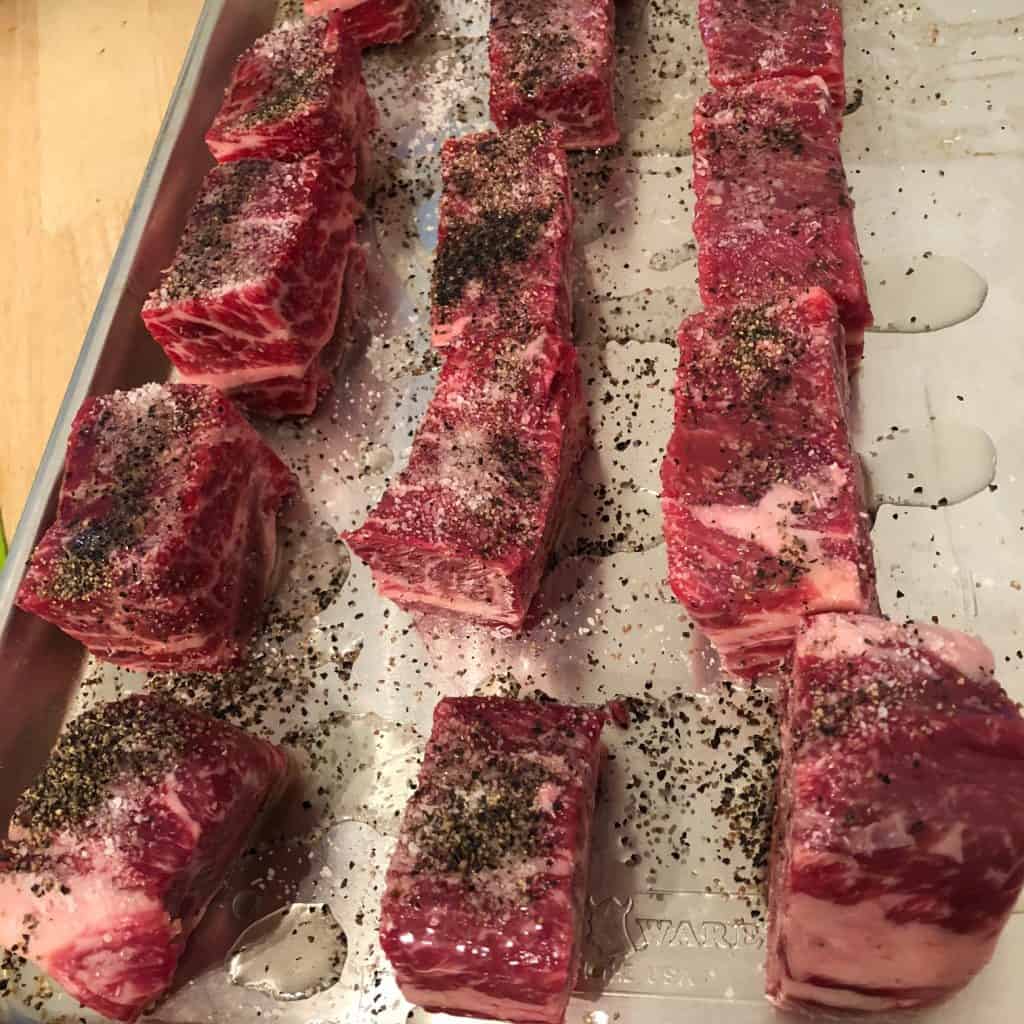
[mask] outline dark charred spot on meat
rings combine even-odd
[[[460,224],[451,231],[436,255],[432,293],[433,302],[440,308],[450,307],[460,301],[468,284],[473,281],[481,281],[489,289],[502,291],[502,271],[510,264],[520,263],[529,257],[537,240],[553,213],[553,208],[549,206],[541,209],[517,210],[488,209],[479,220]]]
[[[77,522],[57,559],[47,592],[58,600],[77,601],[113,586],[111,558],[115,553],[138,544],[155,502],[160,500],[153,492],[154,478],[167,471],[166,458],[173,439],[187,438],[201,413],[190,392],[180,391],[174,394],[163,394],[151,402],[135,405],[113,395],[89,432],[100,464],[109,463],[109,478],[76,493],[76,498],[89,503],[91,512]]]
[[[803,134],[799,126],[793,123],[784,123],[767,125],[763,127],[763,137],[768,148],[774,152],[785,152],[795,156],[803,155],[804,149]]]
[[[98,522],[87,525],[71,537],[66,546],[68,554],[77,559],[95,562],[105,559],[111,548],[117,544],[120,539],[116,531],[107,522]]]
[[[491,442],[492,451],[496,459],[497,468],[510,495],[516,502],[534,503],[539,496],[544,478],[538,452],[514,433],[502,432],[494,436]]]
[[[132,533],[119,509],[107,519],[87,523],[69,539],[55,569],[49,588],[50,595],[60,600],[79,600],[93,593],[107,589],[113,584],[107,559],[113,550],[124,546],[132,540]]]
[[[177,756],[195,737],[196,719],[168,712],[168,705],[155,701],[131,701],[100,705],[82,714],[68,725],[54,753],[32,787],[21,797],[14,814],[15,821],[39,843],[64,830],[92,832],[104,826],[97,814],[119,788],[157,782]]]

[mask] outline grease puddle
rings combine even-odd
[[[233,984],[265,993],[278,1000],[293,1001],[307,999],[335,985],[340,979],[348,954],[348,943],[345,933],[326,903],[296,903],[263,917],[244,931],[228,954],[228,977]]]
[[[939,508],[958,504],[985,490],[995,479],[997,455],[994,443],[986,432],[973,425],[948,421],[935,421],[926,427],[901,429],[883,436],[865,453],[864,461],[871,507],[875,510],[882,505]]]
[[[988,294],[988,284],[977,271],[963,261],[926,252],[920,256],[908,257],[891,256],[870,260],[865,266],[869,294],[876,323],[869,330],[880,333],[923,333],[939,331],[971,319],[982,307]]]

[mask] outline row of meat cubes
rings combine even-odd
[[[770,924],[769,992],[787,1002],[821,1005],[823,991],[844,1009],[869,1010],[923,1005],[942,1000],[984,967],[1021,890],[1024,837],[1024,720],[994,679],[991,655],[979,642],[932,626],[898,626],[870,616],[826,614],[810,618],[796,639],[783,734],[785,765],[778,790],[778,827],[771,864],[774,904]],[[0,846],[0,944],[37,962],[81,1002],[113,1019],[131,1021],[169,988],[186,942],[226,872],[290,777],[286,752],[230,726],[156,697],[138,696],[96,707],[71,723],[43,773],[18,804],[8,838]],[[379,940],[408,999],[431,1010],[541,1024],[561,1022],[581,963],[594,804],[600,767],[604,709],[472,696],[440,701],[416,790],[408,806],[383,891]]]
[[[55,522],[37,547],[19,591],[19,605],[59,625],[104,659],[135,668],[219,671],[241,660],[271,587],[276,562],[278,517],[298,486],[293,475],[240,413],[232,399],[253,412],[272,417],[311,413],[349,342],[366,266],[354,232],[375,112],[362,80],[358,43],[379,42],[404,31],[393,15],[416,11],[414,3],[371,0],[332,17],[287,24],[257,41],[239,60],[224,105],[206,137],[218,164],[206,177],[172,265],[142,311],[146,324],[179,370],[183,382],[89,399],[73,423]],[[40,777],[21,798],[0,849],[0,946],[37,964],[84,1005],[114,1020],[134,1020],[169,989],[187,941],[230,868],[289,781],[287,752],[208,716],[144,694],[95,707],[70,723]]]
[[[360,52],[350,33],[357,5],[327,17],[287,22],[258,40],[238,61],[222,108],[206,136],[218,164],[204,181],[173,262],[143,308],[143,319],[181,374],[179,384],[91,400],[80,412],[71,435],[57,520],[38,547],[20,591],[19,604],[55,623],[106,659],[132,668],[218,671],[238,662],[268,591],[275,555],[274,533],[265,525],[295,488],[288,472],[223,396],[264,417],[312,413],[350,342],[367,261],[355,237],[374,109],[362,79]],[[544,108],[562,117],[571,97],[591,97],[568,127],[530,121],[507,132],[451,140],[443,152],[444,192],[433,290],[433,335],[438,348],[451,353],[406,470],[366,525],[348,540],[371,565],[382,592],[409,607],[432,607],[519,628],[566,510],[586,436],[582,388],[572,336],[569,267],[573,216],[564,142],[611,139],[615,133],[611,106],[612,8],[604,0],[572,37],[593,59],[552,80],[566,86],[565,103]],[[497,83],[553,70],[547,50],[531,51],[524,41],[545,18],[539,10],[508,11],[496,6],[493,33]],[[187,539],[197,535],[219,538],[221,556],[207,567]],[[528,120],[529,110],[522,103],[504,121]],[[365,14],[384,17],[387,5],[367,3]]]
[[[358,197],[367,176],[368,138],[376,123],[376,112],[363,84],[360,50],[343,28],[341,15],[288,23],[260,38],[237,62],[225,102],[206,136],[218,165],[206,177],[173,261],[143,308],[143,321],[187,383],[214,385],[252,412],[274,418],[310,414],[332,382],[334,370],[349,346],[365,275],[365,256],[356,241],[356,222],[363,209]]]
[[[71,432],[56,520],[39,543],[18,593],[19,606],[55,623],[100,657],[127,667],[151,670],[221,671],[240,662],[271,587],[276,557],[276,517],[297,488],[294,477],[237,409],[278,417],[312,413],[350,342],[367,263],[355,235],[375,110],[362,79],[360,48],[345,29],[353,11],[283,24],[258,40],[237,62],[222,108],[206,135],[218,163],[206,176],[171,265],[142,309],[142,317],[178,369],[182,382],[90,399],[80,410]]]
[[[694,133],[701,285],[709,311],[683,324],[676,425],[666,458],[664,496],[672,585],[735,673],[755,676],[788,664],[773,878],[768,992],[778,1001],[870,1009],[935,1002],[983,966],[1021,887],[1024,809],[1015,793],[1024,762],[1024,723],[994,679],[991,656],[977,641],[934,627],[893,625],[873,616],[874,593],[864,501],[846,426],[847,372],[870,320],[838,147],[837,105],[842,99],[841,28],[832,3],[773,5],[774,64],[750,58],[765,30],[745,4],[706,1],[701,10],[715,84],[731,86],[702,100]],[[570,324],[571,189],[562,146],[612,142],[609,46],[594,48],[586,82],[548,57],[552,81],[533,81],[522,26],[552,13],[495,3],[491,83],[505,131],[449,141],[443,151],[443,194],[432,298],[433,341],[445,357],[440,382],[405,469],[350,544],[372,567],[380,592],[401,604],[521,628],[567,507],[586,436],[585,409]],[[287,757],[272,745],[154,697],[98,707],[72,723],[44,774],[22,800],[0,862],[0,940],[40,962],[85,1003],[116,1019],[131,1019],[167,989],[187,937],[258,816],[287,782]],[[240,162],[211,171],[174,266],[145,313],[186,378],[215,384],[255,410],[280,415],[311,411],[344,345],[362,268],[354,231],[365,132],[373,121],[355,56],[328,21],[284,28],[244,55],[209,142],[217,157]],[[409,999],[430,1009],[539,1022],[561,1021],[579,965],[603,709],[470,697],[442,701],[384,891],[380,940]],[[19,599],[110,659],[133,666],[221,668],[239,659],[270,585],[278,513],[296,486],[291,475],[218,390],[186,383],[93,400],[76,421],[57,521],[37,551]],[[311,60],[332,98],[319,106],[281,93],[282,69]],[[269,80],[274,99],[303,109],[308,132],[282,141],[259,119]],[[598,2],[589,42],[610,39],[610,12]],[[335,295],[345,315],[332,343],[324,341]],[[558,112],[561,131],[532,123],[539,109]],[[212,537],[210,563],[186,538]]]
[[[179,371],[183,382],[92,399],[79,413],[70,438],[57,519],[36,550],[18,596],[21,606],[55,622],[106,660],[135,668],[219,671],[240,661],[272,583],[279,516],[297,487],[293,476],[228,399],[264,417],[310,414],[349,344],[366,265],[354,235],[374,113],[351,41],[378,42],[411,26],[412,4],[369,1],[326,19],[288,23],[259,40],[238,62],[224,105],[206,138],[219,164],[207,177],[172,265],[143,310],[144,319]],[[434,342],[447,355],[438,388],[403,475],[350,544],[372,564],[381,591],[408,606],[425,605],[508,625],[521,625],[564,515],[587,435],[581,381],[572,339],[569,270],[573,216],[564,144],[612,142],[610,3],[598,28],[597,81],[589,112],[578,107],[568,131],[533,123],[531,103],[571,109],[529,69],[552,68],[550,52],[525,53],[515,38],[545,12],[495,3],[495,104],[512,131],[450,141],[444,151],[444,197],[433,296]],[[70,724],[42,776],[22,798],[0,858],[0,943],[37,962],[84,1004],[114,1019],[133,1020],[168,989],[188,936],[257,822],[288,782],[288,756],[271,744],[159,698],[139,696],[94,708]],[[422,775],[388,879],[381,938],[411,1000],[516,1019],[560,1020],[577,974],[603,711],[467,698],[440,703]],[[518,942],[532,950],[537,967],[529,978],[508,968],[507,950]],[[485,892],[493,912],[482,920],[479,897]],[[439,984],[438,953],[451,977]]]
[[[341,6],[328,17],[289,21],[258,40],[238,61],[224,104],[206,137],[219,166],[207,175],[174,260],[142,311],[145,323],[186,382],[215,385],[254,414],[274,418],[309,415],[332,384],[333,375],[350,344],[366,271],[364,252],[356,243],[356,222],[363,209],[358,198],[367,177],[368,139],[377,117],[362,80],[359,46],[404,38],[418,23],[418,8],[412,0],[366,0],[362,4],[306,3],[308,14]],[[614,9],[609,0],[594,4],[584,20],[571,10],[554,15],[539,4],[494,2],[491,34],[492,108],[497,126],[505,129],[547,118],[560,125],[565,146],[602,146],[618,138],[612,103]]]
[[[133,668],[219,671],[239,662],[270,586],[276,543],[266,524],[296,487],[288,472],[224,396],[258,413],[278,416],[312,412],[347,344],[366,260],[355,240],[356,187],[364,174],[365,135],[374,120],[356,48],[345,42],[335,18],[286,24],[261,38],[238,62],[224,105],[206,137],[221,163],[208,174],[173,262],[142,314],[177,366],[184,382],[91,400],[80,411],[67,448],[67,471],[56,521],[37,548],[19,594],[20,606],[54,622],[102,658]],[[573,214],[564,129],[533,121],[510,130],[449,140],[442,152],[443,193],[432,295],[433,342],[446,356],[438,387],[404,470],[364,526],[346,540],[369,563],[382,594],[413,610],[432,609],[515,628],[521,627],[567,511],[587,438],[585,403],[572,333],[570,267]],[[217,537],[220,555],[207,566],[188,538]]]
[[[966,983],[987,962],[1024,882],[1024,809],[1018,795],[1024,720],[995,680],[992,654],[974,638],[925,625],[896,625],[879,618],[863,482],[849,435],[849,374],[856,370],[871,319],[839,144],[844,89],[842,20],[837,0],[754,5],[745,0],[701,0],[699,14],[714,90],[698,102],[692,134],[699,285],[706,310],[682,322],[675,420],[662,468],[662,497],[670,582],[677,596],[716,647],[726,673],[752,679],[779,674],[782,743],[770,877],[767,995],[779,1006],[856,1011],[914,1008],[940,1001]]]

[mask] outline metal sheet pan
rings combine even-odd
[[[282,584],[248,670],[226,679],[161,678],[158,687],[294,746],[305,771],[252,853],[243,858],[190,945],[176,989],[151,1018],[167,1022],[430,1020],[401,1001],[375,942],[381,877],[435,701],[442,693],[532,691],[594,702],[625,693],[647,699],[648,722],[623,734],[611,729],[594,858],[586,969],[568,1021],[767,1023],[775,1014],[761,999],[764,919],[758,889],[773,752],[769,696],[761,690],[728,689],[667,587],[657,499],[657,468],[669,428],[676,324],[696,306],[688,128],[706,77],[692,6],[645,0],[621,6],[619,105],[626,139],[617,151],[573,157],[577,194],[576,334],[585,368],[594,438],[576,514],[543,587],[534,624],[520,639],[473,629],[422,635],[402,612],[376,598],[364,567],[351,563],[336,533],[359,521],[403,459],[436,377],[427,337],[427,284],[436,222],[438,140],[486,124],[486,4],[439,0],[417,41],[367,56],[367,79],[382,111],[373,204],[365,235],[371,250],[372,309],[363,341],[316,419],[264,431],[303,479],[304,499],[288,521]],[[846,120],[844,150],[880,332],[871,334],[857,388],[857,443],[881,503],[874,532],[883,609],[895,617],[931,618],[981,634],[995,650],[1004,686],[1024,699],[1024,498],[1022,294],[1019,288],[1024,74],[1021,0],[981,0],[969,10],[951,1],[847,4],[847,79],[864,101]],[[85,396],[165,377],[169,369],[137,319],[142,299],[170,257],[200,178],[210,162],[202,141],[237,52],[272,23],[272,0],[208,0],[0,581],[0,822],[45,757],[66,713],[144,684],[140,677],[96,665],[59,632],[14,610],[13,597],[31,547],[51,515],[70,420]],[[1024,980],[1014,966],[1024,947],[1024,915],[1017,913],[990,968],[963,995],[923,1020],[1001,1024],[1020,1015]],[[296,967],[293,948],[272,928],[238,957],[227,955],[243,931],[277,908],[327,904],[340,929],[313,933],[332,956]],[[35,982],[25,972],[18,999],[0,1000],[0,1021],[83,1016],[65,997],[31,998]]]

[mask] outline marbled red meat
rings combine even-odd
[[[988,961],[1024,881],[1024,719],[994,678],[992,655],[980,641],[960,633],[927,625],[899,625],[865,615],[823,615],[810,618],[796,642],[792,681],[784,701],[783,744],[771,878],[767,993],[776,1005],[850,1011],[908,1009],[940,1001],[966,984]]]
[[[219,721],[157,698],[138,696],[98,707],[73,720],[39,779],[21,798],[7,841],[0,841],[0,944],[35,962],[83,1005],[115,1020],[132,1021],[170,988],[181,953],[234,858],[242,851],[261,815],[282,790],[289,770],[286,755],[278,748]]]
[[[337,369],[353,346],[355,339],[355,322],[361,312],[366,275],[366,251],[360,246],[354,244],[347,261],[340,311],[333,339],[323,349],[302,377],[282,377],[256,383],[232,392],[232,399],[254,415],[270,419],[278,419],[311,415],[325,396],[333,389]]]
[[[222,670],[239,661],[269,593],[276,556],[278,513],[297,487],[293,475],[225,397],[212,388],[180,384],[156,385],[87,400],[75,420],[68,445],[56,520],[36,547],[18,593],[19,606],[55,624],[103,659],[139,669]]]
[[[546,121],[563,127],[562,144],[571,149],[593,148],[615,144],[620,137],[614,110],[615,48],[615,9],[613,0],[568,0],[555,6],[539,0],[491,0],[490,52],[490,111],[493,122],[501,131],[532,121]]]
[[[819,78],[782,78],[707,94],[698,102],[693,133],[695,190],[697,195],[694,229],[698,244],[698,266],[701,294],[707,306],[763,299],[788,288],[824,287],[835,299],[847,333],[849,368],[853,371],[863,348],[863,330],[872,322],[853,219],[853,209],[840,154],[837,121],[825,83]]]
[[[379,939],[407,999],[431,1011],[538,1024],[561,1023],[578,972],[587,883],[590,841],[605,712],[563,705],[485,698],[446,698],[436,706],[433,729],[416,790],[405,813],[400,838],[386,877]]]
[[[670,583],[676,596],[719,651],[727,671],[744,677],[776,672],[787,658],[804,613],[871,610],[875,605],[873,561],[859,466],[848,436],[843,335],[834,303],[822,289],[781,296],[775,304],[717,308],[684,320],[678,336],[680,352],[674,429],[662,467],[662,499]]]
[[[374,45],[400,42],[412,34],[420,23],[420,0],[304,0],[306,14],[311,17],[337,11],[342,30],[359,45],[363,47]]]
[[[286,22],[258,39],[237,60],[222,108],[205,136],[210,149],[218,163],[249,159],[295,161],[316,152],[337,169],[341,187],[352,188],[365,160],[366,137],[376,124],[376,111],[363,83],[361,51],[338,27],[339,13],[330,17]]]
[[[833,101],[839,109],[846,103],[843,62],[844,44],[841,6],[838,0],[700,0],[698,9],[701,34],[708,54],[710,80],[716,88],[732,87],[770,78],[820,76],[829,86]]]
[[[359,204],[339,185],[328,164],[315,153],[294,163],[246,160],[216,166],[208,173],[173,261],[142,309],[145,324],[187,382],[211,384],[228,392],[280,377],[303,377],[333,335],[339,311],[346,262],[352,250]]]
[[[521,628],[568,510],[586,438],[586,411],[575,347],[556,333],[530,328],[524,333],[476,334],[450,350],[427,414],[416,435],[407,465],[362,527],[345,538],[355,554],[370,566],[379,592],[404,608],[440,610],[475,621]]]
[[[504,133],[480,133],[447,140],[441,150],[442,189],[432,291],[433,344],[441,349],[455,342],[468,326],[497,328],[528,315],[539,327],[552,327],[567,334],[571,327],[571,255],[573,216],[571,183],[565,153],[560,146],[558,130],[536,122]]]

